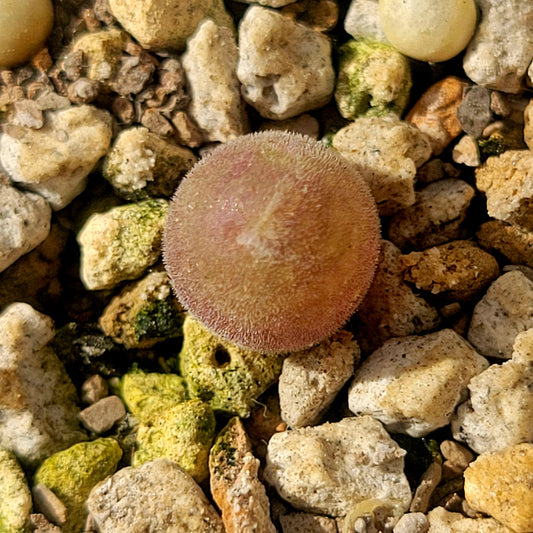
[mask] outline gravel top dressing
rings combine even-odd
[[[0,533],[533,533],[533,0],[0,0]]]

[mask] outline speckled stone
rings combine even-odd
[[[455,512],[451,512],[442,507],[436,507],[427,514],[429,525],[428,533],[515,533],[493,518],[466,518],[463,514]]]
[[[533,531],[533,443],[524,443],[512,446],[499,452],[485,453],[479,456],[466,470],[464,474],[465,482],[465,496],[468,503],[472,508],[488,514],[517,533],[527,533]]]
[[[411,336],[387,340],[383,346],[371,354],[357,370],[349,389],[348,398],[349,407],[352,413],[370,415],[383,422],[389,431],[405,433],[414,437],[421,437],[438,428],[447,425],[456,406],[466,398],[468,381],[488,366],[486,359],[478,354],[465,340],[451,329],[443,330],[421,336]]]

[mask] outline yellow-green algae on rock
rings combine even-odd
[[[160,412],[139,426],[137,433],[136,448],[132,463],[136,466],[155,459],[164,458],[175,462],[199,483],[208,477],[208,454],[215,435],[216,420],[213,412],[209,405],[199,400],[191,400],[179,404],[174,407]]]
[[[0,447],[0,533],[22,533],[26,531],[26,525],[32,506],[32,501],[30,492],[23,472],[14,454],[6,449]]]
[[[34,480],[35,485],[41,483],[47,486],[63,503],[67,509],[67,522],[61,526],[63,533],[79,533],[82,529],[86,517],[85,502],[91,490],[96,484],[115,472],[119,461],[122,456],[122,451],[116,440],[112,438],[100,438],[93,441],[78,443],[65,450],[56,453],[44,461],[35,473]]]
[[[198,398],[208,403],[214,411],[244,417],[249,416],[255,400],[279,377],[284,357],[278,353],[268,354],[240,348],[214,335],[193,317],[188,316],[183,323],[184,341],[179,357],[179,368],[187,384],[190,396]]]
[[[182,377],[176,374],[152,373],[146,373],[141,370],[133,370],[123,375],[120,386],[120,394],[129,411],[141,421],[145,421],[152,418],[155,415],[160,412],[166,411],[189,399],[186,386]]]

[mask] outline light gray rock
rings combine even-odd
[[[237,70],[237,75],[242,85],[242,92],[244,99],[266,118],[278,120],[289,118],[324,105],[328,102],[334,90],[335,76],[331,59],[331,45],[328,37],[271,9],[252,5],[246,12],[240,23],[239,30],[239,60]]]
[[[518,270],[513,270],[504,274],[494,281],[474,309],[468,333],[468,339],[480,353],[486,356],[507,359],[511,358],[513,350],[513,344],[518,333],[525,331],[533,327],[533,283],[525,274]]]
[[[2,533],[18,533],[24,531],[32,508],[32,498],[26,480],[24,473],[13,453],[0,447],[0,526]]]
[[[86,429],[97,434],[102,434],[112,428],[114,424],[123,418],[126,414],[125,406],[118,396],[112,395],[101,399],[90,406],[82,410],[79,414],[79,419]]]
[[[394,114],[378,117],[360,117],[337,132],[332,139],[332,147],[355,166],[368,183],[378,205],[379,213],[388,217],[403,208],[413,205],[415,201],[415,192],[414,187],[417,168],[429,159],[431,152],[431,147],[427,136],[418,129],[401,120]]]
[[[523,84],[524,77],[533,57],[533,35],[531,31],[533,24],[533,3],[520,0],[477,0],[481,15],[477,29],[467,49],[463,62],[463,66],[468,77],[476,83],[506,92],[515,93],[519,92]]]
[[[339,422],[281,432],[273,435],[268,444],[268,450],[264,475],[267,482],[275,487],[280,496],[297,509],[336,517],[346,515],[356,502],[371,499],[380,499],[394,506],[396,515],[400,516],[408,509],[411,498],[409,485],[403,472],[405,452],[392,440],[379,422],[368,416],[344,418]]]
[[[49,520],[55,524],[61,525],[65,523],[67,519],[67,509],[63,502],[58,498],[56,494],[45,485],[40,483],[32,487],[32,496],[35,507]]]
[[[165,199],[156,199],[115,207],[106,212],[93,214],[86,222],[78,234],[77,240],[80,246],[81,254],[80,277],[86,288],[90,290],[110,289],[122,281],[139,278],[144,271],[158,260],[161,250],[161,240],[168,204]]]
[[[142,200],[152,196],[157,197],[169,197],[174,191],[182,177],[198,160],[191,150],[164,140],[144,127],[137,126],[122,130],[117,136],[103,163],[103,175],[111,184],[120,195],[129,200]]]
[[[344,20],[344,28],[346,32],[356,39],[361,38],[370,38],[380,42],[389,43],[383,30],[379,15],[378,0],[352,0],[349,7]]]
[[[151,531],[155,533],[191,533],[224,533],[224,528],[221,519],[200,488],[193,479],[173,462],[163,459],[158,459],[135,468],[129,467],[122,469],[92,489],[87,502],[87,506],[97,526],[99,533],[130,533],[134,531]]]
[[[393,533],[426,533],[429,527],[429,523],[427,518],[425,514],[418,512],[413,513],[408,513],[402,516],[395,526],[394,525]]]
[[[231,17],[225,8],[223,0],[197,0],[193,2],[189,0],[139,0],[133,4],[130,0],[109,0],[109,7],[111,12],[122,26],[144,47],[150,49],[164,49],[168,48],[180,50],[184,49],[188,37],[193,34],[200,22],[207,17],[211,18],[218,24],[233,27],[233,23]]]
[[[0,272],[7,268],[22,256],[36,247],[45,240],[49,234],[51,226],[51,209],[48,203],[41,197],[32,193],[24,193],[13,187],[7,178],[0,171]]]
[[[463,180],[448,178],[431,183],[415,194],[415,203],[399,212],[391,218],[388,229],[388,238],[401,249],[407,248],[417,250],[421,250],[463,237],[462,226],[466,218],[467,212],[475,193],[475,189]]]
[[[344,384],[353,374],[355,365],[359,359],[359,348],[351,333],[345,330],[341,330],[329,339],[311,348],[291,354],[284,361],[278,385],[281,415],[282,419],[289,427],[293,428],[316,424]]]
[[[419,336],[411,336],[391,339],[368,357],[356,372],[348,393],[349,410],[357,414],[371,415],[381,421],[389,431],[404,433],[414,437],[421,437],[436,429],[447,425],[456,406],[466,398],[468,381],[488,366],[488,362],[473,349],[471,345],[451,329],[444,329],[437,332]]]
[[[11,179],[26,188],[38,193],[48,201],[54,210],[62,209],[84,190],[87,182],[87,177],[98,161],[107,151],[110,145],[112,133],[111,124],[111,116],[107,112],[88,105],[82,105],[45,113],[45,125],[38,130],[20,127],[6,131],[0,135],[0,162]]]
[[[187,49],[182,58],[183,67],[187,77],[191,98],[189,113],[203,131],[208,141],[227,142],[246,132],[248,128],[246,111],[241,97],[240,86],[236,73],[239,54],[234,33],[227,27],[218,26],[210,18],[202,22],[195,33],[187,42]]]
[[[493,365],[472,379],[468,386],[470,393],[470,399],[458,407],[456,415],[452,419],[452,430],[455,438],[467,443],[469,447],[478,453],[500,451],[513,445],[525,442],[533,442],[533,425],[530,420],[533,410],[533,328],[517,335],[514,344],[514,352],[511,360],[501,364]]]
[[[77,416],[78,411],[76,391],[57,356],[47,345],[54,335],[53,322],[49,317],[38,312],[26,303],[13,303],[4,310],[0,317],[0,381],[0,445],[13,452],[24,465],[34,467],[45,458],[52,454],[86,438],[78,423]]]

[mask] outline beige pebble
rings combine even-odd
[[[460,444],[452,440],[445,440],[441,442],[440,450],[444,458],[454,464],[464,469],[474,460],[474,454],[469,450]]]
[[[410,507],[410,513],[419,512],[426,513],[429,507],[429,502],[432,495],[437,486],[440,482],[442,478],[442,468],[439,463],[433,462],[426,470],[422,476],[419,484],[415,491]]]
[[[89,404],[93,404],[108,395],[108,387],[107,383],[101,375],[96,374],[91,376],[85,380],[81,387],[81,398],[82,402]]]
[[[61,525],[65,523],[67,519],[67,509],[65,505],[46,485],[39,483],[32,488],[32,495],[34,504],[37,509],[45,515],[47,519],[57,525]]]
[[[436,507],[430,511],[427,515],[430,527],[427,533],[513,533],[513,531],[492,518],[467,518],[464,514],[457,512],[450,512],[442,507]]]
[[[488,514],[518,533],[527,533],[533,531],[533,443],[524,443],[512,446],[502,451],[482,454],[472,463],[464,473],[465,481],[464,487],[466,500],[472,508]]]
[[[531,99],[526,107],[524,111],[524,123],[525,121],[524,130],[524,140],[527,145],[529,149],[533,150],[533,99]]]
[[[470,167],[476,167],[481,164],[481,160],[479,147],[475,139],[469,135],[464,135],[457,143],[454,147],[452,153],[452,157],[454,162]]]
[[[114,395],[100,399],[95,403],[81,411],[78,416],[85,428],[97,434],[105,433],[108,430],[118,421],[125,416],[126,412],[123,402],[119,397]]]

